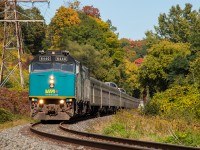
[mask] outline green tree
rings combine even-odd
[[[80,12],[78,12],[81,22],[80,23],[76,25],[66,26],[63,31],[64,32],[60,32],[60,39],[57,43],[58,47],[61,45],[65,45],[65,40],[68,40],[76,42],[80,44],[87,44],[95,47],[95,49],[100,50],[106,48],[105,39],[103,36],[104,33],[93,18],[88,16],[84,13]],[[59,31],[59,28],[58,29]]]
[[[195,57],[195,61],[194,59],[190,64],[190,73],[188,77],[188,78],[190,82],[193,81],[191,82],[199,87],[200,87],[200,53],[198,53],[196,59]]]
[[[160,15],[158,19],[159,24],[160,25],[155,27],[156,33],[156,34],[158,37],[168,39],[173,42],[178,42],[189,43],[192,45],[191,48],[192,52],[190,58],[192,61],[195,57],[197,51],[198,53],[200,46],[200,20],[200,11],[192,10],[192,5],[188,3],[186,5],[185,3],[185,8],[182,9],[179,5],[173,6],[171,8],[168,15],[164,13]]]
[[[100,58],[100,54],[99,51],[95,50],[95,48],[93,46],[89,45],[80,45],[76,42],[68,41],[67,50],[69,50],[70,54],[84,65],[88,67],[90,71],[90,75],[94,77],[95,76],[95,72],[100,66],[100,62],[101,62]]]
[[[43,49],[43,44],[42,44],[45,38],[45,31],[46,25],[42,23],[27,23],[29,24],[23,23],[21,27],[22,29],[23,39],[25,46],[25,51],[30,52],[33,54],[37,54],[39,50]],[[22,10],[22,7],[20,11],[22,11],[24,15],[25,14],[27,15],[25,16],[31,16],[32,19],[39,20],[44,20],[44,18],[41,14],[38,8],[34,7],[33,8],[25,10]],[[23,16],[22,20],[23,19],[27,19],[27,18]]]
[[[169,85],[169,74],[172,68],[173,61],[179,56],[181,56],[181,58],[186,58],[186,56],[190,54],[190,46],[189,44],[179,43],[174,43],[167,41],[161,41],[160,43],[156,44],[155,44],[148,50],[148,54],[145,58],[141,67],[140,66],[139,75],[140,81],[143,87],[144,87],[148,86],[152,93],[156,91],[162,91],[167,89]],[[177,69],[177,67],[174,68]]]
[[[185,80],[186,75],[189,73],[189,62],[187,58],[187,57],[182,56],[178,55],[179,56],[175,57],[173,61],[169,64],[168,69],[169,70],[168,77],[169,84],[173,84],[174,82],[174,84],[183,85]]]
[[[108,81],[112,81],[118,84],[120,79],[120,73],[119,66],[117,67],[113,62],[112,56],[111,58],[109,52],[109,50],[108,52],[105,48],[104,50],[101,50],[100,53],[101,54],[100,57],[100,62],[99,60],[100,65],[99,68],[96,68],[95,75],[95,77],[101,81],[105,81],[104,82]]]
[[[154,33],[152,31],[148,31],[144,34],[146,35],[145,42],[145,46],[146,44],[147,48],[149,48],[153,45],[159,43],[160,39],[159,36],[158,36]]]
[[[113,33],[114,32],[117,31],[117,27],[116,27],[112,25],[112,22],[109,18],[106,22],[109,26],[109,27]]]

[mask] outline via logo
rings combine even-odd
[[[45,94],[54,94],[58,93],[58,90],[52,89],[45,89]]]

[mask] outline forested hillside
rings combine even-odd
[[[147,113],[158,114],[163,114],[173,118],[174,117],[184,117],[190,121],[195,118],[200,118],[200,95],[199,91],[200,87],[200,73],[199,75],[200,61],[200,10],[193,10],[191,4],[186,4],[184,8],[182,8],[178,5],[171,7],[168,14],[161,14],[158,18],[159,23],[158,26],[155,26],[155,34],[151,31],[146,33],[147,36],[145,40],[148,48],[147,54],[141,67],[139,71],[140,73],[139,79],[140,83],[143,87],[148,87],[152,98],[146,109]]]
[[[80,1],[70,2],[69,6],[61,6],[52,19],[49,25],[36,23],[30,24],[21,24],[22,28],[25,47],[26,52],[33,55],[37,54],[39,50],[55,49],[62,50],[67,50],[77,59],[90,69],[90,75],[102,81],[111,81],[117,83],[119,87],[125,88],[129,95],[150,100],[145,108],[145,114],[157,114],[169,116],[173,114],[176,118],[176,112],[179,111],[181,116],[198,119],[200,118],[200,55],[200,10],[193,10],[192,5],[187,3],[183,9],[179,5],[171,7],[168,14],[161,14],[158,17],[158,25],[155,26],[155,31],[146,31],[146,38],[137,41],[125,38],[121,39],[118,38],[117,28],[113,25],[111,20],[102,21],[100,11],[92,6],[84,6],[80,9]],[[43,19],[38,8],[33,8],[28,10],[24,10],[19,7],[19,11],[31,16],[35,19]],[[139,58],[144,58],[141,65],[133,62]],[[3,33],[3,25],[1,23],[0,32]],[[1,33],[0,39],[2,42],[3,36]]]

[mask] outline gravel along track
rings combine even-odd
[[[48,140],[42,137],[39,137],[34,134],[31,133],[29,129],[31,125],[32,124],[25,124],[27,125],[22,125],[4,130],[0,132],[0,150],[87,150],[91,149],[87,147],[70,144],[65,144],[61,142],[57,142],[52,140]],[[71,125],[70,126],[71,129],[74,129],[80,131],[85,131],[85,130],[92,121],[99,121],[108,117],[99,117],[101,118],[96,118],[91,120],[83,121],[79,123]],[[40,126],[40,130],[47,132],[47,131],[60,134],[61,135],[65,135],[67,134],[62,132],[62,131],[58,129],[58,124],[48,124],[44,125]]]
[[[82,146],[79,146],[71,144],[65,144],[51,140],[48,140],[42,137],[35,136],[35,135],[31,133],[29,129],[31,125],[29,124],[27,125],[23,125],[12,128],[10,128],[1,132],[0,133],[0,150],[86,150],[86,148]]]

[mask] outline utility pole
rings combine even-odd
[[[22,59],[21,59],[23,52],[24,54],[23,45],[22,34],[20,26],[20,22],[44,22],[44,20],[19,20],[19,13],[17,10],[17,3],[20,2],[27,2],[31,3],[40,2],[48,2],[48,0],[1,0],[0,4],[1,3],[4,3],[4,20],[0,20],[0,22],[4,22],[4,37],[2,53],[2,60],[0,68],[0,87],[4,87],[10,78],[11,77],[24,88],[24,79],[22,71]]]

